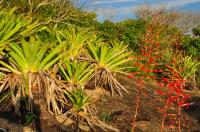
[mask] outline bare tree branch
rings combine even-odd
[[[53,0],[45,0],[43,1],[37,5],[35,9],[34,10],[35,13],[40,7],[52,4],[53,2]]]

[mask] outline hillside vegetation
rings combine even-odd
[[[144,105],[142,99],[145,103],[149,102],[144,97],[148,96],[156,104],[155,109],[159,114],[158,129],[164,131],[168,128],[179,132],[188,129],[184,122],[186,117],[184,111],[190,108],[194,103],[190,101],[193,92],[198,95],[200,88],[200,30],[199,26],[193,29],[193,35],[184,35],[182,30],[172,23],[164,22],[167,17],[165,13],[156,13],[145,18],[141,18],[131,19],[120,22],[114,22],[107,20],[99,23],[96,19],[96,14],[92,12],[87,12],[74,6],[69,0],[2,0],[0,8],[0,112],[6,112],[11,111],[18,122],[26,126],[33,126],[34,122],[44,121],[44,117],[50,122],[56,122],[68,127],[75,131],[138,131],[138,124],[140,110],[140,106]],[[133,109],[127,111],[130,118],[126,128],[108,122],[121,112],[113,114],[104,112],[98,106],[108,108],[101,103],[104,98],[101,93],[106,94],[106,98],[113,99],[111,102],[116,104],[116,100],[125,101],[124,106],[128,108],[133,106]],[[131,99],[136,102],[134,104],[128,99]],[[125,83],[128,79],[128,89]]]

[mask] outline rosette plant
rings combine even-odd
[[[91,102],[92,98],[92,97],[87,95],[84,91],[83,89],[77,88],[70,91],[66,91],[66,94],[70,101],[72,105],[72,107],[67,111],[64,114],[65,117],[64,118],[65,121],[68,120],[67,122],[73,124],[71,123],[75,123],[77,126],[78,130],[81,129],[86,131],[90,131],[90,128],[92,128],[95,130],[94,126],[97,126],[101,128],[106,131],[110,130],[113,131],[119,132],[119,130],[118,129],[99,120],[94,111],[92,111],[92,107],[90,107]]]
[[[84,87],[89,80],[94,76],[94,69],[93,65],[89,65],[89,63],[87,62],[79,62],[76,60],[72,61],[68,60],[64,60],[66,61],[62,64],[59,64],[59,69],[62,80],[65,80],[68,87],[68,91],[70,88],[71,90],[79,88],[84,89]]]
[[[49,111],[55,114],[62,113],[62,109],[63,105],[67,102],[63,94],[63,90],[55,85],[57,84],[52,75],[51,77],[50,70],[56,64],[62,56],[60,52],[65,44],[57,44],[56,42],[51,44],[46,44],[36,37],[30,37],[29,41],[28,39],[21,39],[20,43],[12,43],[6,49],[4,57],[4,61],[0,61],[1,66],[0,70],[6,74],[1,78],[0,83],[0,93],[6,91],[10,91],[10,95],[14,106],[15,106],[15,113],[19,113],[20,104],[20,100],[23,96],[28,98],[28,110],[32,111],[32,106],[34,99],[34,94],[38,93],[42,94],[45,99],[48,106]]]
[[[92,39],[86,36],[87,35],[83,31],[76,33],[75,30],[71,30],[72,34],[69,34],[65,32],[60,32],[62,36],[58,38],[60,43],[64,43],[67,45],[66,49],[62,49],[66,51],[63,57],[58,65],[59,69],[57,75],[58,77],[61,81],[66,90],[65,91],[66,96],[69,100],[70,104],[71,107],[61,116],[57,116],[58,121],[59,120],[66,119],[62,121],[66,121],[71,124],[74,123],[77,125],[78,129],[81,128],[81,129],[89,127],[94,128],[93,126],[97,126],[102,128],[103,129],[107,129],[115,131],[119,130],[99,120],[95,113],[91,111],[91,101],[92,97],[87,95],[84,91],[86,83],[87,84],[95,75],[96,67],[92,62],[94,61],[89,58],[88,57],[87,51],[85,48],[86,44]]]
[[[98,75],[99,76],[101,76],[98,79],[97,85],[101,82],[104,84],[108,84],[111,92],[113,96],[114,91],[115,92],[116,92],[122,96],[122,91],[128,92],[127,91],[118,81],[115,76],[115,74],[119,73],[122,74],[126,74],[125,69],[129,67],[125,65],[128,63],[126,62],[130,61],[129,57],[130,53],[127,50],[127,45],[121,44],[116,42],[112,44],[112,47],[105,43],[100,40],[94,39],[96,40],[90,41],[89,41],[87,46],[89,59],[92,60],[93,64],[95,65],[96,73],[96,79]],[[113,46],[116,45],[118,46]]]
[[[89,35],[90,34],[85,31],[86,30],[81,30],[78,28],[73,28],[71,25],[70,27],[69,25],[68,30],[66,30],[58,31],[58,33],[57,37],[60,43],[65,43],[65,47],[63,49],[64,55],[64,59],[69,60],[69,59],[73,61],[73,60],[78,59],[82,54],[82,56],[84,55],[86,51],[85,50],[85,46],[87,42],[88,39],[90,39]]]

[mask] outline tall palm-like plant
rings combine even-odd
[[[129,54],[127,51],[127,46],[123,44],[116,43],[114,44],[119,44],[115,47],[116,46],[111,47],[105,43],[102,42],[102,41],[94,40],[96,41],[92,41],[92,43],[88,43],[87,47],[88,51],[89,58],[94,62],[96,69],[97,72],[96,73],[100,75],[99,81],[99,83],[102,79],[104,84],[105,82],[109,85],[112,95],[115,91],[116,92],[122,96],[121,90],[122,91],[128,92],[127,91],[117,80],[114,75],[116,73],[118,73],[127,74],[123,71],[127,68],[126,64],[129,60]]]
[[[60,101],[65,100],[64,95],[62,95],[62,89],[59,89],[59,87],[56,87],[56,83],[49,74],[49,70],[61,57],[60,51],[63,49],[64,44],[57,45],[57,43],[49,44],[44,44],[38,39],[34,37],[30,37],[29,41],[22,39],[20,44],[12,43],[7,50],[7,54],[6,56],[7,61],[0,61],[1,66],[0,70],[7,73],[1,78],[0,82],[1,84],[0,89],[0,93],[7,90],[9,88],[11,92],[11,97],[17,113],[19,113],[20,101],[20,97],[29,97],[29,110],[32,109],[31,105],[33,100],[34,100],[33,96],[33,92],[36,93],[36,92],[43,93],[48,105],[49,110],[50,112],[52,107],[52,112],[57,114],[62,112],[62,108],[59,108],[63,105],[58,105],[58,100]]]

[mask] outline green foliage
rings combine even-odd
[[[8,100],[10,97],[10,92],[5,92],[1,94],[0,97],[0,103],[2,103],[4,101]]]
[[[199,87],[200,85],[200,66],[199,66],[196,73],[196,82]]]
[[[16,1],[10,0],[3,0],[3,4],[2,5],[4,8],[9,7],[9,8],[18,7],[17,12],[20,14],[24,12],[27,12],[29,8],[28,0],[14,0]]]
[[[127,52],[127,45],[123,45],[123,42],[121,46],[113,46],[113,48],[106,44],[101,42],[94,43],[90,43],[87,45],[89,57],[93,60],[97,62],[96,65],[98,69],[100,69],[102,68],[111,72],[120,73],[125,73],[122,71],[128,67],[123,67],[125,66],[123,65],[129,61],[128,57],[130,54],[131,53]],[[117,44],[116,42],[115,44]]]
[[[29,111],[32,106],[33,96],[32,89],[33,83],[37,85],[40,90],[42,85],[42,88],[45,93],[45,97],[48,103],[48,107],[50,107],[52,100],[54,101],[52,107],[55,113],[60,111],[57,105],[55,100],[52,99],[57,95],[48,94],[55,91],[56,84],[49,76],[46,72],[50,72],[50,68],[62,57],[60,53],[64,44],[59,44],[55,43],[49,44],[45,44],[37,38],[31,36],[29,40],[22,39],[19,44],[13,43],[10,44],[10,47],[7,48],[5,52],[6,56],[4,57],[5,59],[0,61],[1,67],[0,69],[6,73],[3,77],[0,82],[0,93],[10,89],[10,95],[14,104],[16,113],[19,114],[20,102],[20,98],[28,96],[29,104]],[[58,98],[63,99],[61,93]]]
[[[177,64],[179,68],[180,69],[184,69],[182,70],[184,71],[179,74],[185,79],[189,78],[190,76],[195,74],[197,72],[199,65],[200,67],[200,62],[196,60],[195,60],[190,56],[191,57],[187,56],[181,59],[181,60],[177,62]]]
[[[86,95],[82,89],[76,89],[71,92],[66,92],[66,93],[68,97],[72,103],[73,104],[73,108],[75,108],[77,112],[78,112],[85,109],[86,106],[89,105],[90,97]]]
[[[27,41],[24,39],[21,40],[21,44],[18,44],[14,43],[10,44],[10,48],[8,50],[8,60],[11,62],[8,64],[4,63],[6,62],[0,61],[0,65],[1,64],[10,71],[15,73],[18,74],[22,74],[30,72],[38,72],[41,70],[47,70],[58,61],[61,57],[62,56],[58,54],[61,50],[64,45],[65,44],[56,45],[56,43],[54,43],[51,45],[43,44],[43,42],[39,39],[35,39],[34,37],[30,37],[30,39],[31,40]]]
[[[145,21],[138,19],[140,20],[129,20],[119,23],[119,24],[122,28],[122,29],[121,33],[120,38],[119,40],[125,42],[123,43],[129,44],[129,47],[131,50],[138,51],[138,49],[140,45],[139,45],[141,41],[142,37],[142,35],[144,35],[146,28],[145,30],[145,25],[146,25]]]
[[[182,40],[182,44],[183,48],[186,52],[188,55],[198,58],[200,57],[200,38],[193,38],[189,36],[184,36]]]
[[[15,108],[15,113],[20,115],[20,108],[22,108],[29,112],[25,115],[24,119],[26,120],[25,125],[29,123],[34,119],[37,118],[33,111],[35,93],[40,94],[45,100],[49,113],[56,115],[61,115],[78,122],[84,122],[92,126],[99,126],[103,128],[117,131],[116,129],[102,122],[93,116],[89,111],[87,106],[90,102],[90,97],[87,96],[84,91],[85,86],[94,76],[98,77],[100,72],[100,78],[104,78],[103,83],[106,83],[110,86],[112,94],[115,91],[121,95],[121,90],[127,92],[127,90],[119,83],[115,77],[116,72],[126,74],[125,69],[128,68],[126,64],[130,59],[128,58],[130,54],[127,50],[128,45],[118,41],[114,41],[109,43],[103,43],[109,40],[100,40],[95,33],[90,31],[96,30],[94,24],[99,23],[94,20],[97,16],[93,13],[88,13],[80,9],[76,9],[68,0],[51,0],[46,3],[42,0],[29,1],[27,0],[18,0],[14,1],[8,0],[4,0],[1,8],[0,15],[0,48],[2,48],[2,57],[0,61],[0,102],[5,102],[5,100],[12,100],[13,105]],[[21,100],[26,97],[26,104]],[[90,27],[81,29],[80,27]],[[10,10],[5,8],[13,8]]]
[[[107,123],[111,122],[113,119],[112,113],[108,111],[105,111],[105,110],[101,112],[100,115],[101,120]]]
[[[73,61],[73,62],[65,60],[65,61],[62,66],[61,64],[59,65],[60,73],[64,80],[66,80],[69,85],[71,86],[75,86],[76,88],[79,87],[83,89],[86,83],[93,77],[94,69],[92,65],[91,64],[90,66],[88,62],[81,62]]]
[[[129,45],[129,49],[136,51],[138,51],[138,49],[141,37],[145,32],[145,25],[146,25],[145,21],[141,20],[135,20],[129,19],[131,20],[121,21],[123,22],[114,23],[109,21],[105,21],[102,23],[100,23],[96,24],[96,28],[101,32],[101,37],[105,38],[105,39],[110,41],[114,40],[123,41],[124,43]]]
[[[24,124],[25,126],[32,122],[35,118],[39,118],[34,114],[35,113],[29,112],[25,115],[25,123]]]
[[[197,27],[192,29],[194,35],[196,36],[200,36],[200,25],[198,26]]]
[[[141,58],[141,54],[139,53],[140,47],[145,47],[145,43],[153,44],[152,40],[158,41],[159,48],[151,53],[151,55],[161,52],[166,53],[157,63],[170,63],[175,50],[174,48],[178,42],[179,36],[181,35],[178,29],[164,24],[152,25],[143,20],[137,19],[132,19],[115,23],[107,20],[102,23],[95,21],[96,14],[87,12],[80,9],[75,8],[69,0],[34,0],[30,1],[26,0],[4,0],[0,12],[0,47],[1,51],[0,68],[0,103],[4,102],[11,99],[17,113],[24,97],[26,98],[26,109],[30,112],[25,116],[26,124],[30,123],[33,119],[37,118],[32,111],[34,96],[36,92],[41,94],[45,99],[49,112],[57,116],[60,115],[78,122],[83,122],[86,124],[98,126],[112,130],[117,130],[101,122],[93,116],[87,106],[91,103],[90,97],[84,92],[86,84],[91,82],[98,85],[107,86],[112,94],[116,92],[122,96],[122,92],[128,92],[119,82],[116,77],[119,73],[127,75],[127,71],[130,68],[132,55],[136,58]],[[200,53],[200,38],[193,38],[186,36],[182,38],[182,48],[187,53],[186,57],[176,60],[178,64],[177,70],[184,69],[184,72],[180,73],[183,78],[189,78],[192,74],[197,74],[197,82],[200,81],[199,59]],[[104,122],[110,122],[115,115],[106,111],[100,115]],[[144,38],[148,38],[148,34],[145,30],[149,27],[154,35],[146,43]],[[193,30],[196,36],[200,35],[198,27]],[[134,66],[133,71],[138,71],[140,67]],[[148,70],[153,70],[157,67],[152,66]],[[155,76],[154,73],[149,73],[148,76]],[[132,52],[137,50],[136,54]],[[149,60],[140,60],[143,61],[151,61]]]
[[[108,84],[112,94],[115,92],[119,93],[122,96],[121,90],[127,92],[127,90],[118,82],[114,76],[115,73],[118,73],[127,74],[123,71],[128,68],[126,65],[126,64],[130,59],[128,58],[130,54],[131,53],[127,52],[127,45],[123,45],[123,43],[119,44],[115,43],[112,43],[118,46],[114,47],[116,46],[111,47],[105,43],[104,43],[100,40],[95,40],[94,43],[88,43],[87,47],[88,51],[89,58],[94,62],[95,68],[98,74],[99,72],[100,74],[100,76],[99,83],[101,79],[103,80],[103,84]]]
[[[60,43],[64,43],[65,45],[64,49],[63,47],[64,57],[65,59],[69,59],[73,60],[78,57],[82,54],[84,54],[83,51],[84,53],[84,48],[86,44],[86,40],[87,42],[88,40],[89,39],[91,34],[88,33],[82,29],[76,29],[70,26],[69,25],[68,29],[62,30],[63,31],[58,31],[58,33],[57,37]]]
[[[38,22],[38,21],[33,22],[33,21],[24,19],[20,16],[13,15],[16,9],[17,8],[13,8],[10,10],[6,10],[1,7],[0,6],[1,11],[0,12],[0,22],[1,20],[0,27],[0,48],[4,47],[7,44],[22,37],[30,36],[30,35],[34,33],[42,30],[46,28],[45,26],[42,26],[42,28]]]
[[[49,1],[41,0],[32,0],[30,6],[28,0],[14,0],[16,1],[10,0],[4,0],[3,3],[3,7],[17,7],[17,14],[23,14],[29,18],[31,17],[32,19],[37,20],[39,19],[44,24],[46,24],[52,27],[56,26],[60,28],[60,29],[65,28],[70,24],[75,25],[82,26],[90,26],[95,22],[96,14],[87,12],[80,9],[75,8],[72,3],[68,0],[47,0]]]

